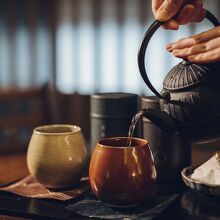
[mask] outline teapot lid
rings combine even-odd
[[[206,65],[202,64],[195,64],[184,60],[172,68],[167,75],[164,80],[163,85],[164,89],[169,90],[178,90],[187,88],[198,84],[213,77],[215,74],[215,77],[219,75],[220,73],[216,74],[214,73],[218,72],[218,67],[220,67],[219,63],[209,64]]]

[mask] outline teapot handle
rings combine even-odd
[[[145,67],[145,57],[146,49],[151,38],[156,31],[160,26],[164,24],[165,23],[158,20],[155,20],[148,29],[145,34],[139,49],[138,56],[138,64],[140,73],[142,77],[142,78],[151,91],[158,97],[161,99],[169,100],[170,98],[166,93],[161,95],[154,87],[151,83],[147,75]],[[206,15],[205,17],[215,26],[219,26],[220,24],[220,23],[217,19],[212,13],[207,10],[206,11]]]

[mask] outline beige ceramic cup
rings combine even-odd
[[[72,125],[65,125],[59,124],[57,125],[47,125],[35,128],[32,135],[29,145],[27,155],[27,162],[28,168],[31,174],[42,184],[48,188],[62,188],[71,186],[77,184],[82,176],[87,166],[88,156],[84,138],[80,127]]]

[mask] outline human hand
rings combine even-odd
[[[207,31],[202,33],[178,40],[177,42],[173,43],[167,45],[167,49],[168,51],[173,53],[174,56],[181,58],[186,59],[191,62],[196,63],[210,63],[220,61],[220,26]]]
[[[186,24],[190,22],[198,22],[202,20],[205,16],[205,10],[203,9],[203,5],[202,0],[152,0],[152,10],[155,17],[157,19],[161,21],[167,21],[163,26],[164,28],[169,29],[178,30],[180,24],[181,25]]]

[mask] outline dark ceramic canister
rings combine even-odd
[[[98,94],[91,95],[90,99],[91,109],[90,115],[91,119],[91,148],[93,149],[96,143],[99,139],[107,137],[126,136],[128,135],[128,130],[133,116],[137,113],[138,109],[138,95],[129,93],[96,93]]]
[[[142,120],[142,132],[143,138],[149,141],[149,145],[152,151],[154,156],[157,173],[157,178],[160,182],[160,180],[180,180],[180,173],[183,168],[190,165],[191,161],[191,146],[190,142],[182,139],[175,134],[171,134],[167,133],[163,130],[162,130],[147,118],[143,117]],[[160,110],[160,104],[159,99],[155,96],[150,96],[146,97],[141,97],[141,108],[150,108]]]

